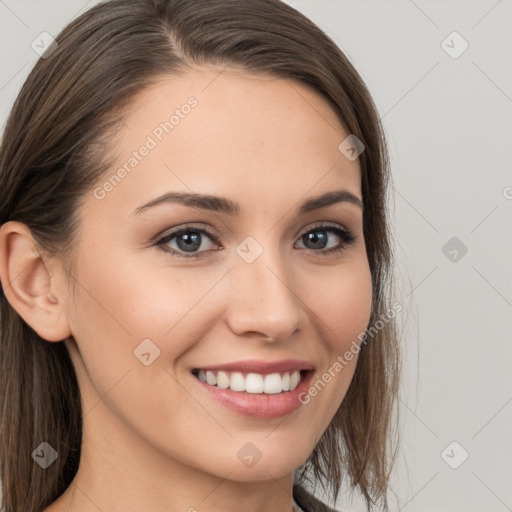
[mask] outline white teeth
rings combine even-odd
[[[283,391],[287,391],[290,390],[290,375],[289,373],[285,373],[282,378],[282,387]]]
[[[292,375],[291,374],[290,385],[290,390],[294,390],[297,386],[300,380],[300,374],[298,371],[294,371]]]
[[[211,371],[207,371],[206,374],[206,382],[211,385],[216,385],[217,381],[215,374]]]
[[[262,375],[253,373],[249,373],[246,377],[245,382],[245,390],[249,393],[263,393],[263,379]]]
[[[217,385],[219,388],[226,389],[229,387],[229,377],[225,372],[219,371],[217,377]]]
[[[231,374],[230,381],[230,386],[228,387],[234,391],[245,391],[245,379],[242,373],[236,372],[235,372]]]
[[[209,371],[199,370],[198,377],[201,381],[220,388],[241,392],[245,391],[249,393],[259,394],[263,393],[268,394],[277,394],[283,392],[294,390],[300,382],[300,372],[297,370],[291,373],[287,372],[283,374],[277,373],[263,375],[255,373],[249,373],[245,376],[239,372]]]
[[[274,394],[279,393],[283,391],[282,378],[277,372],[273,374],[266,375],[263,381],[263,392],[269,394]]]

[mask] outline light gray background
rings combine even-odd
[[[406,352],[401,401],[402,447],[393,480],[392,510],[450,512],[499,512],[512,510],[512,335],[512,194],[511,149],[512,73],[511,0],[436,0],[295,0],[287,2],[311,18],[334,39],[362,75],[376,102],[389,139],[393,169],[393,222],[396,237],[400,299],[405,309],[398,320],[403,326],[403,345]],[[38,57],[30,44],[43,30],[56,35],[68,21],[98,1],[36,1],[0,0],[0,125],[4,125],[11,103]],[[457,58],[449,57],[441,43],[455,30],[469,43],[469,48]],[[458,260],[452,262],[441,250],[453,236],[468,248],[464,256],[456,247]],[[361,499],[349,503],[346,495],[338,505],[345,511],[364,511]],[[449,467],[460,461],[462,450],[468,451],[469,457],[457,470]],[[461,43],[452,37],[444,43],[457,52]],[[445,448],[455,440],[460,445],[444,454]]]

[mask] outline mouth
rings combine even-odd
[[[270,420],[285,416],[299,409],[304,403],[301,398],[307,391],[314,376],[315,366],[309,362],[295,359],[288,359],[276,361],[269,361],[253,359],[194,368],[190,370],[191,376],[202,390],[211,398],[235,413],[256,420]]]
[[[262,373],[221,370],[211,370],[196,368],[191,373],[200,381],[210,386],[231,391],[248,394],[284,394],[294,391],[300,383],[304,381],[313,371],[306,369],[262,374]]]

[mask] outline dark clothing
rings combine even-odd
[[[328,506],[316,498],[311,494],[303,487],[294,483],[293,488],[293,498],[300,507],[306,512],[341,512]]]

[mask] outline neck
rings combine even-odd
[[[215,475],[172,458],[135,435],[132,429],[114,418],[100,400],[95,408],[84,417],[83,439],[79,469],[72,483],[61,497],[43,512],[97,512],[101,510],[112,512],[139,512],[146,509],[155,512],[212,512],[221,510],[225,512],[267,512],[300,510],[294,508],[292,495],[293,483],[293,473],[277,478],[266,472],[268,478],[255,481],[236,481],[237,464],[226,476]]]

